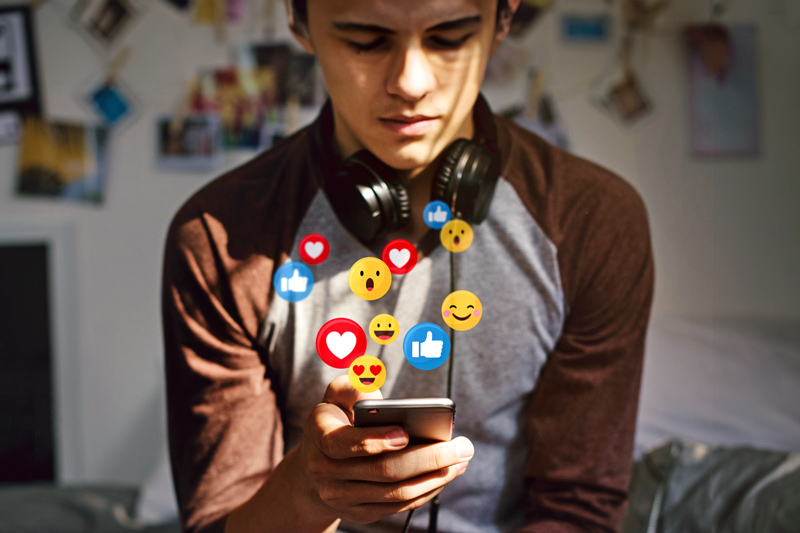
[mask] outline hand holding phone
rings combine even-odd
[[[394,399],[364,400],[358,401],[353,405],[355,427],[370,427],[395,425],[403,427],[409,436],[409,444],[421,444],[451,441],[455,412],[455,403],[449,398],[416,398],[414,399]]]

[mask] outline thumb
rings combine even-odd
[[[427,342],[432,341],[432,332],[428,330],[426,340],[423,342]]]
[[[383,399],[380,390],[369,393],[362,392],[355,389],[351,384],[347,375],[343,375],[338,377],[329,384],[323,398],[322,402],[336,405],[349,417],[352,425],[353,419],[353,406],[358,400],[373,399]]]
[[[292,278],[298,278],[299,276],[299,270],[294,268]]]
[[[437,204],[435,213],[440,213],[442,210],[440,205],[438,205]]]

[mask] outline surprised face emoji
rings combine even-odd
[[[350,269],[348,279],[350,287],[355,295],[365,300],[375,300],[384,296],[391,286],[391,272],[386,264],[379,259],[372,257],[359,259]]]
[[[450,252],[461,252],[466,250],[471,245],[473,238],[473,232],[469,224],[463,220],[455,219],[446,223],[440,231],[440,239],[443,246]]]

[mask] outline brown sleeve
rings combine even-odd
[[[256,340],[266,308],[271,268],[271,262],[262,257],[234,259],[227,252],[227,233],[219,221],[207,213],[184,210],[176,217],[168,237],[165,254],[162,302],[166,365],[169,437],[173,476],[184,529],[188,531],[222,531],[226,514],[257,491],[282,456],[283,448],[281,421],[274,392],[263,362],[268,360]]]
[[[646,210],[640,198],[628,184],[600,169],[583,165],[576,168],[565,185],[552,185],[550,191],[560,197],[551,229],[558,248],[559,265],[568,307],[563,331],[539,378],[526,415],[530,457],[525,470],[528,500],[526,532],[553,533],[584,531],[618,531],[626,509],[645,337],[653,293],[654,271]],[[597,179],[582,179],[595,172]]]

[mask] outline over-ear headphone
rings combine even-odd
[[[370,242],[385,234],[402,228],[410,217],[410,202],[406,190],[395,176],[396,171],[365,149],[344,160],[334,175],[326,179],[326,191],[330,202],[339,220],[351,233],[364,242]],[[464,139],[458,139],[446,148],[432,184],[431,199],[445,202],[451,209],[455,217],[477,224],[486,218],[499,174],[499,157],[482,144]]]

